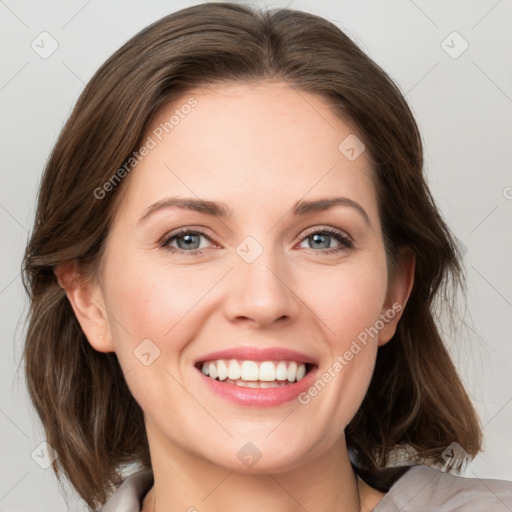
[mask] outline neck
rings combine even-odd
[[[369,501],[375,502],[375,496],[370,488],[358,479],[350,463],[344,437],[340,438],[329,452],[308,460],[307,464],[282,472],[263,471],[259,473],[241,473],[215,465],[175,446],[158,442],[154,436],[149,436],[154,480],[154,485],[144,499],[143,512],[165,512],[179,510],[209,512],[238,512],[241,508],[246,512],[260,511],[264,508],[281,512],[294,512],[298,510],[358,512],[371,509],[367,507]]]

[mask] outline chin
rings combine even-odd
[[[288,436],[280,436],[274,433],[265,439],[268,434],[246,437],[247,441],[241,441],[242,437],[237,437],[223,447],[221,443],[215,445],[217,448],[214,453],[205,454],[206,458],[212,463],[238,473],[248,474],[285,473],[306,463],[312,456],[312,452],[317,443],[307,443],[304,438],[299,435],[293,439]],[[300,438],[300,445],[297,444],[297,438]],[[269,438],[275,435],[274,439]],[[222,457],[218,456],[222,453]]]

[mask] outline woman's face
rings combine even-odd
[[[390,339],[399,316],[395,301],[403,299],[406,287],[388,282],[385,250],[367,155],[347,124],[335,116],[321,97],[291,88],[285,82],[215,86],[191,91],[161,111],[147,135],[141,160],[122,185],[127,187],[110,232],[95,294],[107,313],[103,341],[88,333],[89,340],[99,351],[115,350],[130,389],[143,410],[152,454],[192,456],[238,471],[261,470],[284,471],[323,455],[344,439],[343,430],[360,406],[370,382],[378,347]]]

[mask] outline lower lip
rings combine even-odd
[[[308,389],[314,381],[317,368],[315,367],[308,372],[303,379],[295,383],[272,388],[249,388],[219,381],[206,376],[200,371],[200,376],[213,392],[224,399],[240,405],[266,407],[277,406],[298,398],[300,394]]]

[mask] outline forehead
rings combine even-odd
[[[217,84],[190,90],[174,101],[161,108],[146,134],[145,141],[152,147],[130,175],[126,201],[139,210],[166,195],[196,196],[231,203],[233,208],[254,205],[276,207],[303,197],[308,199],[343,194],[365,203],[371,215],[375,199],[368,158],[364,151],[355,159],[347,158],[346,141],[356,136],[352,125],[343,121],[331,111],[329,103],[321,96],[299,90],[285,82],[260,82],[244,84]]]

